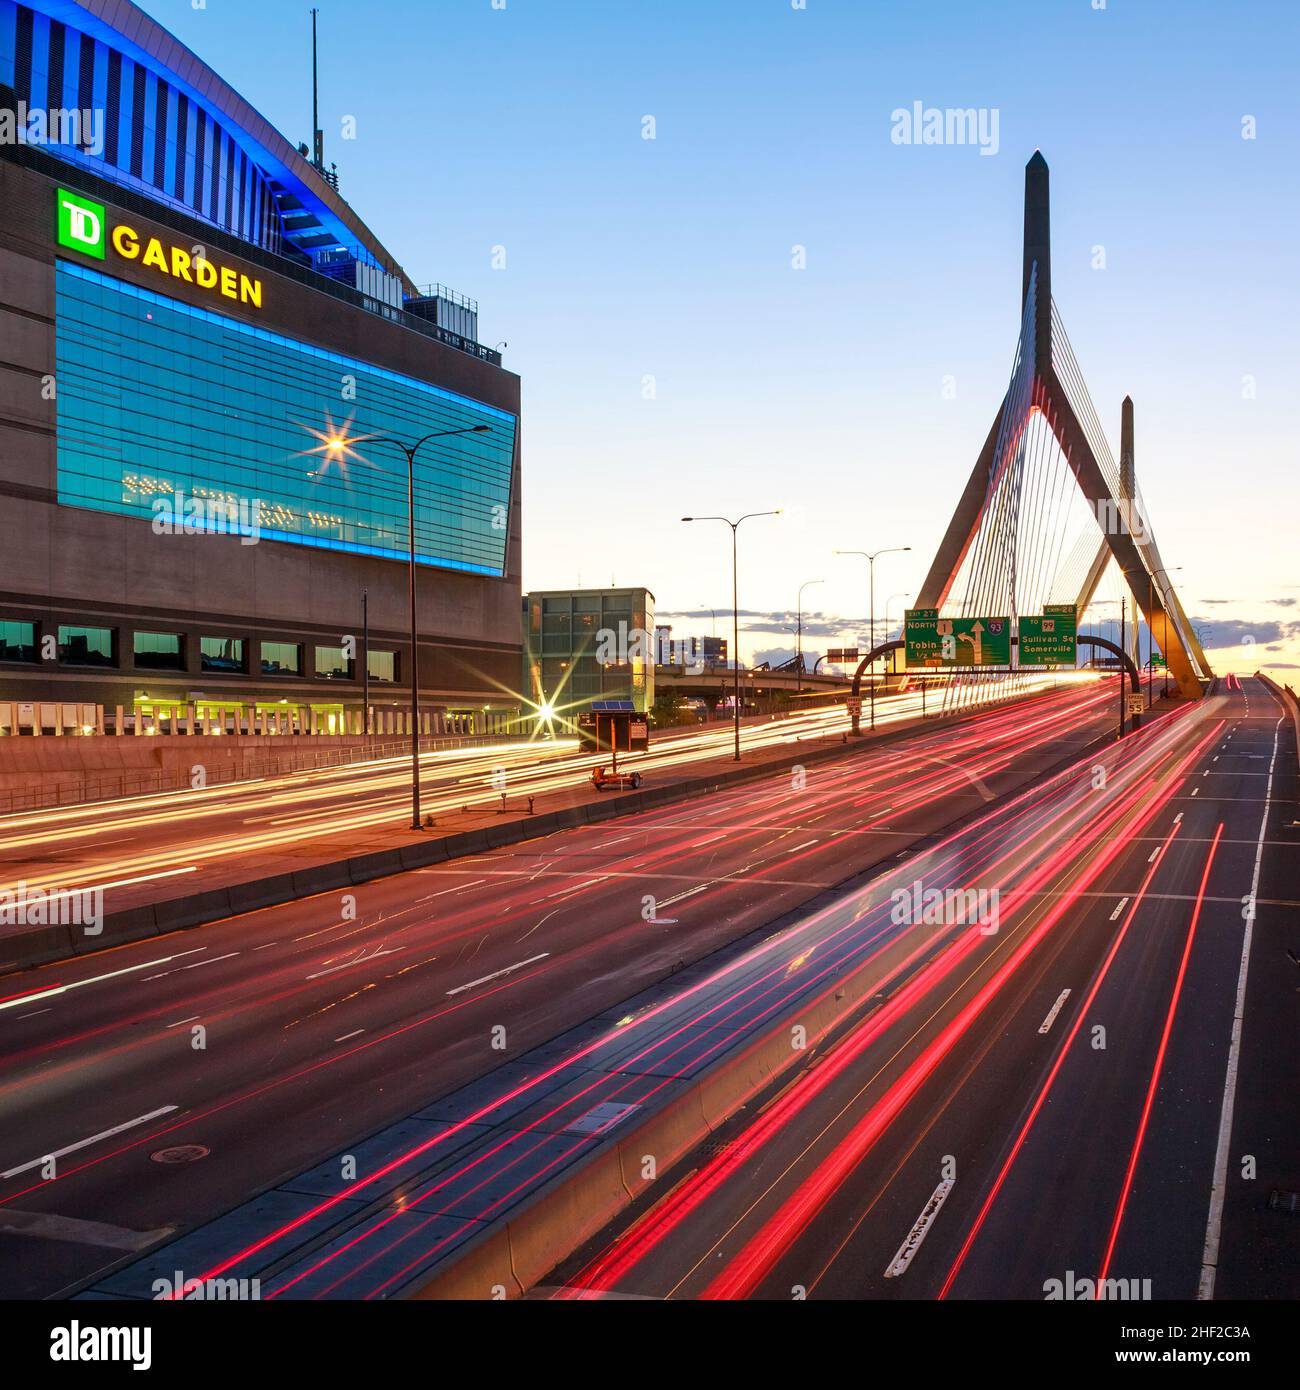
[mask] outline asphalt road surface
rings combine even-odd
[[[544,839],[320,897],[9,977],[0,988],[0,1296],[56,1296],[322,1158],[731,942],[1055,764],[1113,727],[1113,689],[1107,682],[1068,687],[1028,704],[975,714],[957,726],[931,727],[870,755],[857,754],[698,801]]]
[[[1294,1297],[1300,1292],[1300,1225],[1284,1204],[1300,1183],[1296,1144],[1295,1013],[1300,952],[1300,866],[1293,725],[1259,681],[1229,678],[1223,694],[1161,725],[1128,810],[1071,826],[1054,817],[1024,823],[1018,860],[1002,845],[987,867],[987,886],[1003,889],[995,932],[967,929],[920,971],[662,1179],[640,1204],[551,1276],[544,1297],[959,1299]]]

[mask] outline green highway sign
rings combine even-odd
[[[1045,605],[1043,615],[1021,615],[1018,620],[1018,663],[1019,667],[1042,666],[1074,666],[1076,661],[1077,617],[1075,604],[1061,605]]]
[[[911,609],[905,613],[905,654],[908,667],[953,668],[1011,666],[1010,620],[1004,617],[941,618],[936,609]]]

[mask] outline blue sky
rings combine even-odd
[[[481,334],[524,379],[525,586],[648,584],[662,612],[730,607],[726,532],[681,525],[681,514],[788,508],[742,531],[742,608],[772,616],[743,648],[773,649],[802,580],[825,578],[807,597],[833,628],[863,612],[862,569],[831,549],[913,545],[878,567],[877,600],[917,589],[1007,382],[1018,324],[1023,163],[1039,147],[1052,165],[1054,294],[1116,453],[1120,398],[1136,399],[1138,471],[1167,565],[1179,565],[1184,604],[1217,644],[1223,670],[1300,663],[1300,474],[1296,446],[1300,116],[1294,94],[1300,7],[1287,0],[988,0],[617,0],[371,0],[365,7],[321,0],[322,126],[346,196],[419,283],[441,281],[479,299]],[[146,0],[146,7],[295,141],[310,138],[309,7],[294,0]],[[999,149],[893,144],[890,113],[913,104],[997,109]],[[339,138],[345,116],[356,118],[357,139]],[[806,269],[792,269],[793,247],[806,247]]]

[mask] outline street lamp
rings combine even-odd
[[[891,603],[897,598],[910,598],[912,593],[908,592],[901,592],[890,595],[886,602],[885,612],[886,630],[886,639],[889,640],[890,625],[889,616],[889,611]]]
[[[409,604],[411,659],[411,762],[412,829],[421,830],[420,804],[418,656],[414,470],[416,454],[423,445],[434,439],[467,434],[490,434],[490,426],[481,425],[429,433],[410,445],[394,437],[381,435],[368,437],[366,443],[391,443],[401,450],[408,463]],[[349,440],[337,437],[326,440],[327,453],[336,456],[348,448]]]
[[[802,594],[807,587],[826,582],[821,579],[814,579],[803,583],[798,590],[797,607],[797,686],[796,693],[801,693],[802,687],[803,660],[802,639]]]
[[[734,761],[740,761],[740,678],[738,624],[738,573],[737,534],[739,526],[746,520],[758,517],[781,515],[783,508],[770,511],[746,514],[734,521],[723,516],[683,517],[682,522],[707,521],[711,520],[724,522],[731,528],[733,541],[733,646],[732,657],[734,677],[734,732],[735,742]]]
[[[869,575],[869,651],[873,651],[875,647],[874,616],[874,562],[879,556],[892,553],[901,553],[911,551],[911,546],[887,548],[873,553],[851,550],[834,550],[835,555],[849,555],[862,557],[868,561]],[[876,684],[873,669],[870,673],[870,726],[873,731],[875,726],[874,713]]]

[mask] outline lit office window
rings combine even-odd
[[[263,641],[261,645],[261,670],[263,675],[302,675],[302,650],[299,644]]]
[[[330,679],[351,679],[352,663],[341,647],[316,646],[315,651],[315,676]]]
[[[79,666],[110,667],[115,665],[113,629],[60,625],[58,632],[59,659],[63,664]]]
[[[141,669],[181,671],[185,669],[181,636],[177,634],[146,632],[135,632],[133,639],[134,665]]]
[[[33,663],[38,660],[38,654],[35,623],[0,621],[0,661],[10,662]]]
[[[397,653],[390,651],[372,651],[368,653],[368,668],[371,681],[382,683],[395,683],[398,678]]]
[[[246,673],[245,640],[238,638],[212,637],[202,637],[201,642],[201,665],[203,671],[217,673]]]

